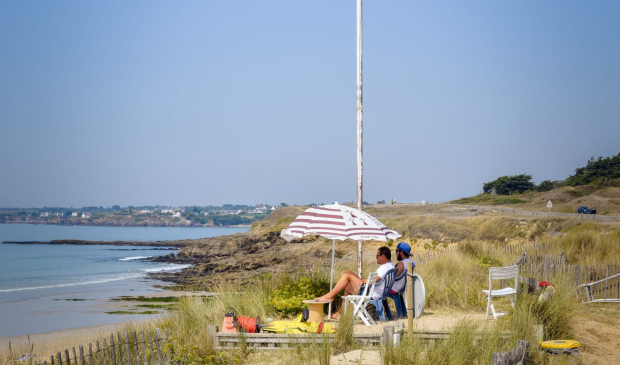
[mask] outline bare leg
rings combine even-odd
[[[346,270],[341,276],[334,286],[332,290],[328,293],[315,299],[320,301],[324,301],[333,299],[338,293],[344,290],[346,295],[357,294],[362,284],[362,279],[360,278],[354,273],[348,270]]]

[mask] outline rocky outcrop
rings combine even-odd
[[[193,266],[178,273],[154,274],[155,277],[166,281],[170,281],[182,286],[189,286],[201,289],[210,288],[224,281],[230,281],[242,284],[248,283],[255,277],[270,273],[303,270],[309,270],[315,265],[329,263],[331,245],[331,241],[316,236],[288,242],[280,237],[280,231],[287,226],[303,209],[296,207],[288,207],[280,209],[267,218],[254,224],[249,232],[198,240],[194,240],[193,244],[182,247],[175,258],[168,257],[167,260],[177,263],[189,263]],[[340,243],[335,253],[336,257],[341,257],[352,248],[344,249]]]

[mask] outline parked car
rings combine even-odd
[[[588,207],[584,206],[580,206],[579,208],[578,206],[577,213],[580,214],[596,214],[596,209],[589,209]]]

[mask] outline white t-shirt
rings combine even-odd
[[[381,278],[383,278],[389,270],[393,269],[396,267],[391,263],[393,262],[387,262],[389,263],[382,264],[377,270],[377,276]],[[373,300],[379,299],[381,298],[383,294],[384,282],[380,283],[382,284],[376,284],[374,290],[372,297]]]

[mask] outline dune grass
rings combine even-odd
[[[486,218],[435,219],[431,217],[407,217],[394,220],[389,226],[405,234],[415,248],[415,237],[419,235],[434,235],[441,240],[458,243],[459,249],[447,253],[427,262],[417,264],[415,272],[421,275],[425,283],[428,309],[443,308],[475,313],[485,313],[486,299],[481,291],[488,285],[488,267],[513,264],[518,255],[504,250],[507,239],[512,242],[531,242],[542,237],[552,243],[546,255],[560,255],[563,251],[568,262],[584,264],[618,262],[620,258],[620,229],[616,226],[562,219]],[[224,352],[217,351],[206,330],[209,325],[221,325],[224,313],[232,307],[239,316],[258,317],[263,323],[273,319],[292,319],[277,311],[270,299],[275,292],[306,277],[317,282],[329,282],[329,265],[322,261],[315,272],[276,273],[258,278],[250,285],[241,286],[227,282],[211,289],[217,295],[209,297],[188,296],[179,299],[177,310],[149,325],[167,330],[170,336],[170,343],[165,350],[180,364],[296,363],[303,364],[328,364],[330,356],[348,351],[358,346],[352,342],[353,320],[350,315],[341,316],[335,341],[295,347],[291,351],[256,354],[245,347]],[[520,292],[514,309],[505,297],[493,302],[508,314],[498,320],[481,324],[466,320],[458,324],[448,339],[429,342],[413,337],[403,336],[400,344],[394,348],[383,348],[382,358],[385,364],[458,364],[489,364],[492,352],[507,351],[515,346],[518,339],[529,340],[532,364],[542,364],[544,359],[537,343],[538,325],[542,325],[544,339],[571,338],[574,334],[572,319],[583,309],[575,296],[574,283],[560,275],[550,278],[557,288],[554,295],[546,301],[540,301],[538,296]],[[344,269],[355,270],[355,261],[343,259],[338,262],[334,275],[335,280]],[[374,268],[376,264],[373,259],[365,261],[364,268]],[[14,355],[29,350],[20,348]]]

